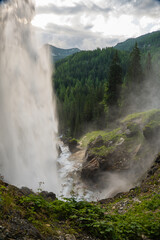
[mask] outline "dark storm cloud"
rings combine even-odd
[[[47,14],[51,13],[65,15],[73,15],[79,13],[85,12],[106,13],[111,11],[111,8],[109,7],[103,8],[93,3],[92,4],[90,7],[81,2],[82,3],[77,3],[73,6],[67,6],[59,7],[54,4],[49,4],[45,6],[41,6],[37,8],[37,14]]]

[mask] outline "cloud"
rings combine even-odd
[[[55,0],[53,4],[52,1],[48,0],[48,5],[41,5],[36,8],[37,15],[32,23],[39,28],[43,28],[42,35],[43,40],[47,40],[50,39],[51,44],[61,47],[72,47],[78,47],[82,49],[92,49],[98,47],[114,46],[116,43],[131,37],[136,37],[140,35],[160,29],[160,20],[159,16],[160,8],[160,1],[156,0],[89,0],[80,0],[69,1]],[[61,3],[61,6],[57,3]]]
[[[60,7],[54,4],[49,4],[45,6],[41,6],[37,7],[37,14],[54,14],[52,13],[59,15],[57,14],[66,15],[73,15],[79,13],[86,12],[103,13],[103,12],[106,13],[112,10],[108,7],[104,8],[101,7],[93,3],[92,3],[90,7],[88,7],[85,3],[81,2],[82,3],[77,3],[73,6],[62,6]]]
[[[71,27],[65,26],[60,26],[56,24],[48,24],[45,29],[46,30],[37,29],[37,32],[41,35],[43,39],[42,39],[44,43],[49,43],[58,47],[65,48],[69,48],[76,47],[82,49],[82,50],[87,49],[96,49],[97,47],[106,48],[106,46],[112,46],[116,44],[120,38],[118,37],[120,36],[109,36],[105,37],[103,36],[99,37],[100,33],[89,32],[84,30],[83,28],[79,29],[75,29]],[[124,38],[120,39],[124,41]]]

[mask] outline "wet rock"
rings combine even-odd
[[[62,152],[61,147],[57,144],[56,146],[58,154],[59,157]]]
[[[89,163],[85,163],[82,170],[81,175],[83,179],[93,179],[95,177],[99,170],[99,162],[98,160],[94,158],[95,159],[92,159]]]

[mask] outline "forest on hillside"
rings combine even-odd
[[[57,62],[55,65],[55,71],[53,84],[57,96],[57,100],[59,121],[59,131],[67,136],[78,137],[87,131],[95,129],[103,129],[119,118],[133,111],[141,111],[149,107],[153,107],[150,104],[152,96],[158,95],[158,91],[160,82],[160,73],[159,68],[157,65],[157,60],[160,56],[160,52],[158,47],[155,57],[155,49],[157,45],[145,51],[138,46],[137,41],[130,52],[113,48],[97,49],[93,51],[82,51]]]

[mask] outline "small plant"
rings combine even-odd
[[[41,193],[43,189],[42,190],[42,185],[46,184],[43,182],[39,182],[39,186],[37,190],[38,190],[39,193]]]

